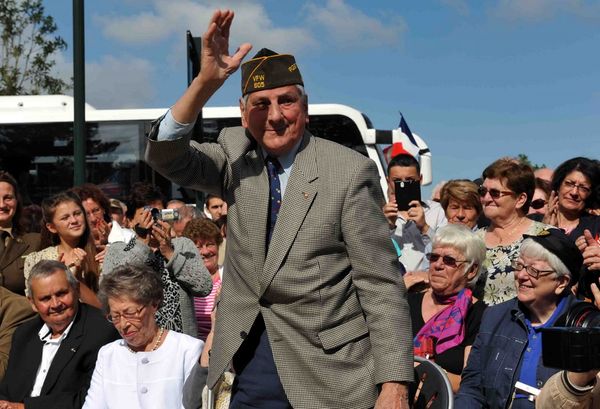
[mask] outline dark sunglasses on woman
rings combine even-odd
[[[440,258],[441,257],[443,264],[444,264],[449,267],[457,267],[460,263],[464,263],[468,260],[458,260],[451,256],[446,255],[442,256],[436,253],[427,253],[425,256],[429,262],[434,263],[432,262],[437,262]]]
[[[536,210],[538,210],[546,206],[547,202],[546,200],[542,199],[535,199],[530,203],[530,207]]]
[[[515,193],[511,191],[504,191],[493,188],[489,189],[483,186],[479,186],[478,190],[480,197],[484,198],[488,192],[493,199],[498,199],[503,196],[512,195]]]

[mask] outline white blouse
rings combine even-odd
[[[133,353],[128,349],[124,340],[118,340],[104,346],[100,349],[90,385],[83,409],[148,409],[183,408],[182,399],[183,386],[194,365],[198,361],[204,343],[200,340],[174,331],[169,331],[163,344],[155,351]]]

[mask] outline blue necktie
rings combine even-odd
[[[268,220],[266,244],[268,248],[270,242],[281,204],[282,197],[281,192],[281,187],[278,172],[282,169],[281,165],[277,159],[267,155],[266,163],[269,179],[269,216]]]

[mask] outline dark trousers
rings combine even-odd
[[[229,409],[265,408],[274,409],[292,409],[280,380],[268,339],[267,333],[262,315],[259,314],[250,331],[233,359],[233,364],[236,374],[232,390],[232,395]]]

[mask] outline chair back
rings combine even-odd
[[[454,398],[451,384],[444,370],[438,365],[433,362],[415,355],[414,359],[416,364],[415,369],[415,383],[411,384],[410,393],[409,398],[413,409],[454,409]]]

